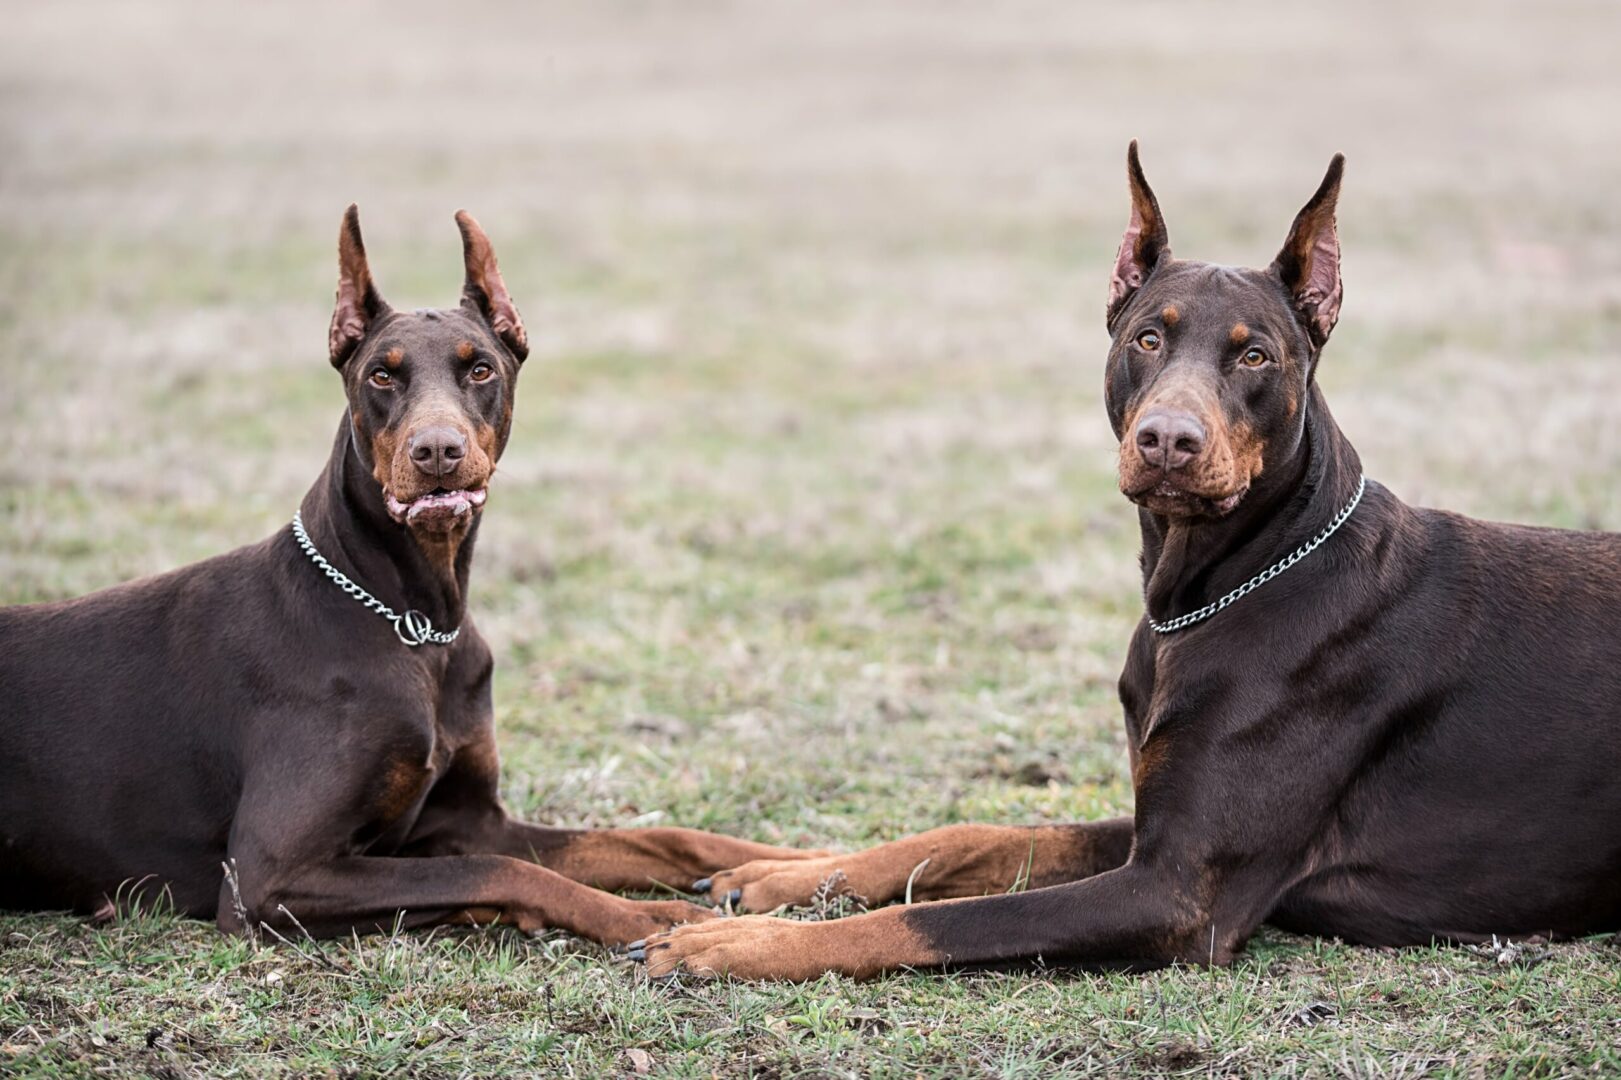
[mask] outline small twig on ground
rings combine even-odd
[[[866,912],[868,908],[866,899],[852,890],[844,873],[836,870],[819,884],[813,893],[807,906],[799,910],[794,916],[802,921],[828,921]]]
[[[302,955],[314,960],[327,969],[343,974],[347,974],[325,952],[320,944],[294,914],[283,904],[278,904],[278,910],[302,933],[309,948],[309,953],[303,948],[295,946],[296,950]]]
[[[233,911],[244,934],[255,949],[259,947],[259,938],[242,898],[238,871],[234,857],[221,864],[225,879],[230,889]]]

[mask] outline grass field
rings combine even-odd
[[[578,5],[129,4],[108,2],[0,7],[0,602],[64,598],[253,541],[284,524],[324,460],[342,400],[324,349],[341,208],[358,199],[379,284],[395,305],[450,304],[461,281],[452,211],[466,205],[488,228],[535,345],[479,547],[473,609],[498,658],[497,706],[510,806],[541,822],[695,825],[783,843],[852,847],[953,821],[1066,821],[1130,811],[1131,794],[1113,686],[1139,606],[1135,512],[1117,495],[1100,387],[1106,272],[1126,214],[1123,150],[1137,136],[1180,254],[1253,264],[1270,258],[1334,150],[1350,157],[1341,220],[1348,302],[1321,379],[1371,474],[1411,501],[1547,525],[1620,529],[1621,145],[1620,11],[1602,3],[1127,6],[625,3]],[[1053,972],[650,988],[604,951],[562,936],[445,932],[302,947],[248,943],[154,911],[104,928],[53,916],[0,916],[0,1074],[910,1076],[1188,1075],[1545,1076],[1621,1073],[1621,940],[1602,938],[1545,949],[1376,951],[1264,933],[1231,969],[1114,976]]]

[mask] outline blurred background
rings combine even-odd
[[[541,821],[701,825],[782,842],[852,846],[956,820],[1067,821],[1130,810],[1131,793],[1113,685],[1140,607],[1135,511],[1115,492],[1114,447],[1101,404],[1105,287],[1127,210],[1123,154],[1136,136],[1179,255],[1265,266],[1336,150],[1349,156],[1340,219],[1347,301],[1320,370],[1332,406],[1373,476],[1410,501],[1525,522],[1621,530],[1621,118],[1621,7],[1605,2],[1373,2],[1324,5],[610,2],[583,4],[5,2],[0,13],[0,602],[64,598],[227,550],[282,528],[326,458],[343,399],[325,355],[341,211],[358,200],[376,281],[395,306],[453,305],[462,282],[454,210],[467,207],[490,233],[531,338],[512,443],[493,486],[474,572],[476,618],[498,654],[496,699],[510,803]],[[873,1003],[924,1002],[873,1045],[901,1048],[939,1029],[942,1061],[976,1050],[956,1032],[1044,1040],[1056,1014],[1117,1041],[1146,1030],[1134,1003],[1154,986],[1160,1025],[1212,1038],[1205,1004],[1229,985],[1191,974],[1038,990],[1012,983],[932,984]],[[1263,1071],[1276,1009],[1323,996],[1323,952],[1282,952],[1255,1000],[1223,1005],[1239,1032],[1218,1051]],[[1490,1019],[1520,1013],[1423,1007],[1388,1016],[1430,1049],[1486,1038],[1523,1049],[1553,1035]],[[596,1015],[623,982],[591,956],[543,970],[565,1016]],[[170,1024],[167,990],[145,982],[109,1007],[94,979],[58,991],[114,1025]],[[792,989],[644,1005],[732,1053],[705,1002],[782,1014]],[[1613,958],[1601,993],[1553,989],[1547,1015],[1607,1015]],[[180,986],[209,986],[216,947],[200,937]],[[1361,950],[1347,979],[1370,986],[1396,961]],[[272,1009],[263,1035],[227,1035],[274,1047],[298,1043]],[[511,998],[513,1032],[536,1023],[529,985]],[[1326,1056],[1358,1029],[1321,1027]],[[476,958],[451,981],[488,986]],[[332,1034],[340,1062],[362,1035]],[[1426,985],[1453,986],[1454,958]]]
[[[280,527],[323,464],[342,398],[324,354],[340,211],[357,199],[380,289],[397,306],[453,304],[461,281],[453,210],[467,206],[488,228],[534,344],[479,552],[476,612],[501,657],[500,711],[522,808],[580,820],[664,813],[839,843],[979,812],[1070,817],[1127,802],[1111,685],[1139,607],[1134,513],[1114,491],[1112,442],[1101,407],[1102,311],[1110,262],[1127,211],[1122,155],[1137,136],[1180,255],[1264,265],[1335,150],[1350,158],[1341,217],[1348,299],[1321,376],[1370,473],[1412,501],[1558,526],[1621,528],[1621,367],[1612,338],[1621,323],[1621,71],[1612,61],[1621,12],[1608,3],[1289,6],[875,4],[624,3],[577,5],[82,3],[9,6],[0,54],[0,600],[69,596],[218,552]]]

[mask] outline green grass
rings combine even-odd
[[[1129,812],[1131,791],[1114,685],[1140,605],[1135,514],[1114,492],[1113,441],[1101,410],[1102,297],[1126,207],[1121,157],[1137,135],[1180,255],[1264,262],[1335,149],[1351,158],[1341,218],[1348,300],[1320,378],[1371,474],[1411,501],[1517,521],[1621,530],[1621,374],[1612,344],[1621,332],[1621,141],[1596,139],[1621,82],[1608,53],[1618,16],[1604,5],[1354,5],[1339,9],[1044,8],[1026,20],[988,9],[871,4],[830,17],[805,9],[520,5],[484,14],[471,63],[467,11],[423,8],[385,20],[293,0],[267,8],[44,4],[10,13],[0,58],[0,603],[66,598],[233,548],[281,527],[323,463],[343,401],[324,356],[338,215],[357,198],[380,288],[398,306],[452,302],[460,283],[452,211],[466,205],[488,228],[531,334],[513,441],[492,491],[475,569],[473,612],[498,654],[496,701],[508,804],[526,818],[579,825],[679,823],[783,843],[850,848],[955,821],[1060,822]],[[318,1075],[1127,1075],[1567,1076],[1621,1072],[1621,949],[1609,938],[1488,956],[1462,948],[1375,951],[1263,932],[1232,969],[1104,976],[1051,971],[655,989],[601,950],[561,936],[444,932],[297,946],[226,939],[204,925],[147,913],[104,927],[51,915],[0,916],[0,1075]]]
[[[0,1061],[20,1070],[89,1075],[109,1070],[160,1075],[606,1075],[648,1070],[660,1076],[761,1075],[998,1077],[1283,1074],[1556,1076],[1606,1074],[1621,1068],[1614,1000],[1621,991],[1621,942],[1611,939],[1499,956],[1458,949],[1375,951],[1263,934],[1234,967],[1220,971],[1178,969],[1127,977],[1044,970],[935,977],[896,975],[866,984],[835,977],[788,988],[721,983],[650,987],[605,952],[556,935],[532,940],[513,933],[454,931],[322,944],[259,946],[164,916],[144,916],[104,929],[53,918],[0,918],[5,963],[0,983]]]

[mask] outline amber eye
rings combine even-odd
[[[1161,337],[1158,331],[1151,329],[1145,329],[1136,336],[1136,344],[1146,351],[1155,351],[1159,349],[1161,344]]]
[[[1259,348],[1249,348],[1241,355],[1241,362],[1245,367],[1257,368],[1265,364],[1269,357]]]
[[[387,388],[391,386],[393,382],[393,377],[391,373],[385,369],[380,368],[373,371],[368,378],[370,383],[374,386],[380,388]]]
[[[475,382],[482,382],[488,380],[494,373],[493,367],[489,364],[485,362],[479,362],[472,367],[469,372],[469,378]]]

